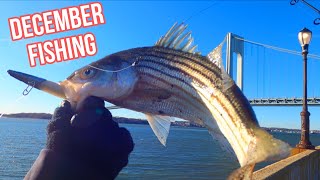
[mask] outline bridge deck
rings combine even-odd
[[[249,101],[252,106],[300,106],[302,105],[303,99],[301,98],[263,98],[259,99],[250,99]],[[308,105],[313,106],[320,106],[320,98],[316,97],[314,98],[308,98],[307,101]]]
[[[302,106],[302,103],[303,99],[301,98],[262,98],[258,99],[249,99],[250,104],[253,106]],[[316,97],[312,98],[308,98],[307,101],[308,105],[311,106],[320,106],[320,98]],[[110,109],[109,110],[115,109],[119,109],[122,107],[116,106],[111,106],[106,108]]]

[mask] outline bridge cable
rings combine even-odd
[[[259,97],[259,84],[260,80],[259,82],[260,74],[260,69],[259,54],[259,47],[257,47],[257,56],[256,54],[257,58],[256,57],[257,61],[257,81],[256,83],[257,87],[257,91],[256,89],[257,93],[257,97]]]
[[[265,76],[265,68],[266,70],[265,66],[266,68],[265,57],[265,48],[263,48],[263,60],[262,58],[263,64],[262,79],[266,79]],[[265,97],[265,81],[262,81],[263,85],[262,83],[262,96]]]
[[[234,38],[248,43],[253,44],[264,47],[270,49],[275,50],[277,51],[286,53],[296,55],[301,55],[301,52],[287,49],[278,47],[265,44],[257,42],[256,42],[249,40],[237,37]],[[320,56],[315,54],[308,54],[308,57],[311,58],[320,60]]]

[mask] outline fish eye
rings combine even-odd
[[[89,68],[82,70],[82,71],[80,75],[80,78],[83,79],[87,79],[92,77],[96,74],[96,70],[91,68]]]

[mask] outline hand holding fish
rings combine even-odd
[[[128,161],[128,157],[132,150],[134,145],[130,133],[124,128],[120,128],[117,123],[112,120],[112,115],[104,106],[104,101],[96,97],[89,97],[84,100],[84,104],[80,108],[78,112],[74,113],[68,101],[63,101],[60,107],[56,109],[51,120],[48,125],[47,130],[48,135],[46,148],[42,150],[38,158],[25,178],[26,180],[39,179],[113,179],[117,176],[121,169],[127,165]]]

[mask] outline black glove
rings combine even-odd
[[[52,174],[44,178],[57,179],[113,179],[117,176],[121,169],[127,165],[129,155],[133,149],[134,145],[130,133],[124,128],[120,128],[117,123],[112,120],[112,115],[104,106],[104,101],[96,97],[88,97],[80,108],[78,112],[74,114],[68,101],[64,101],[61,106],[56,109],[52,118],[47,127],[48,136],[47,141],[47,148],[51,150],[58,157],[54,165],[50,165],[50,160],[48,163],[50,167],[45,169],[50,169],[47,174]]]

